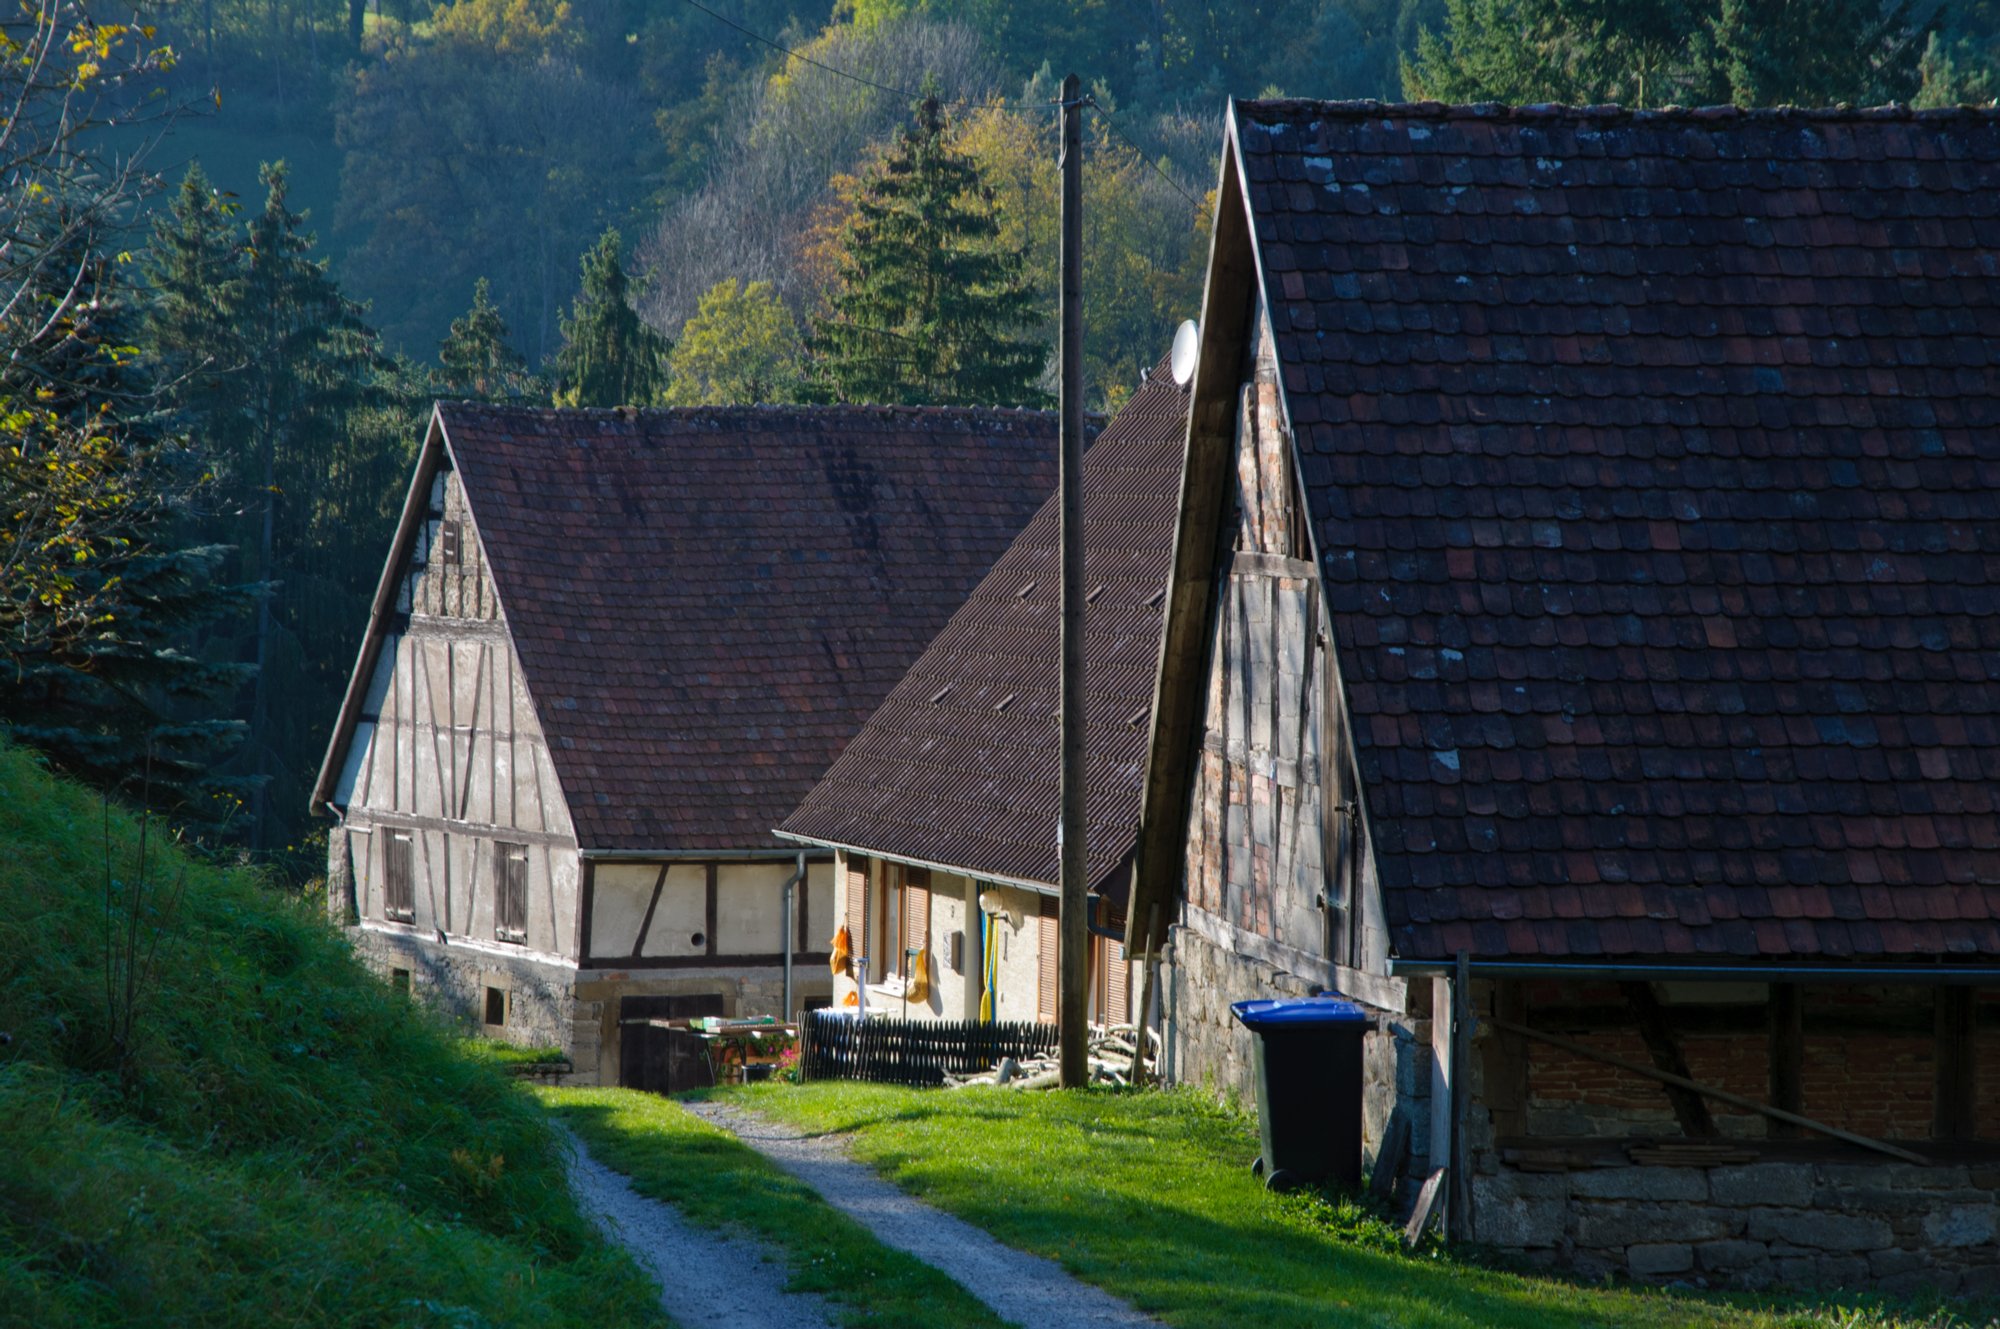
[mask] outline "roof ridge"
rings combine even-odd
[[[508,416],[594,420],[676,419],[731,415],[757,415],[773,418],[789,416],[886,416],[927,418],[1056,418],[1058,413],[1052,409],[999,406],[918,405],[855,403],[796,404],[767,403],[689,406],[613,407],[565,407],[439,398],[433,403],[436,408]]]
[[[1235,104],[1246,118],[1262,115],[1339,117],[1359,119],[1377,116],[1424,120],[1541,121],[1577,120],[1606,122],[1730,124],[1925,122],[1965,119],[2000,122],[2000,106],[1969,106],[1915,108],[1899,102],[1865,108],[1843,103],[1819,108],[1787,106],[1746,108],[1727,105],[1692,107],[1633,108],[1613,103],[1576,106],[1563,103],[1512,104],[1491,102],[1457,104],[1434,101],[1404,102],[1285,98],[1277,99],[1238,99]]]

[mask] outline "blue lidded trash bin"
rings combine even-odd
[[[1255,1064],[1262,1152],[1257,1164],[1270,1190],[1286,1190],[1302,1184],[1332,1181],[1351,1187],[1361,1185],[1362,1113],[1362,1042],[1373,1021],[1358,1005],[1335,996],[1298,999],[1245,1001],[1232,1004],[1233,1013],[1255,1036]]]

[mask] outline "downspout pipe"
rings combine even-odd
[[[1467,966],[1472,977],[1598,981],[1787,982],[2000,986],[2000,969],[1992,966],[1919,965],[1869,966],[1800,963],[1730,964],[1616,963],[1471,959]],[[1399,958],[1389,959],[1389,975],[1400,978],[1451,976],[1454,961]]]
[[[789,1022],[793,1017],[794,984],[793,979],[793,966],[795,935],[795,904],[796,890],[805,877],[807,870],[806,852],[802,849],[796,853],[795,869],[783,885],[783,935],[781,948],[783,957],[783,1006],[782,1021]]]

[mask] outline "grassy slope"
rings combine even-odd
[[[885,1329],[983,1329],[1003,1323],[955,1282],[912,1257],[884,1246],[856,1222],[831,1209],[812,1189],[783,1172],[728,1134],[694,1117],[668,1099],[623,1089],[548,1089],[540,1092],[599,1160],[630,1177],[639,1192],[673,1203],[690,1219],[705,1226],[738,1228],[786,1252],[790,1290],[828,1296],[844,1324]]]
[[[1768,1310],[1737,1300],[1572,1284],[1473,1266],[1434,1250],[1405,1257],[1387,1226],[1316,1196],[1271,1196],[1248,1172],[1257,1148],[1251,1126],[1194,1094],[1028,1093],[989,1090],[913,1091],[872,1085],[825,1083],[798,1087],[770,1084],[727,1091],[737,1102],[814,1130],[849,1133],[855,1154],[907,1189],[1018,1247],[1060,1260],[1071,1271],[1179,1327],[1517,1326],[1521,1329],[1591,1329],[1614,1326],[1728,1326],[1732,1329],[1914,1325],[1870,1312],[1800,1305]],[[1960,1322],[1940,1316],[1922,1323],[1941,1326]]]
[[[25,753],[0,747],[0,1158],[0,1321],[72,1325],[572,1325],[598,1328],[659,1323],[653,1292],[626,1257],[609,1249],[576,1211],[564,1183],[560,1147],[536,1101],[493,1065],[465,1055],[449,1032],[364,973],[314,910],[281,899],[248,875],[187,864],[154,838],[150,879],[165,887],[186,870],[185,898],[173,915],[146,914],[162,926],[155,988],[143,998],[134,1054],[122,1075],[112,1050],[104,987],[104,808],[92,794],[50,778]],[[137,828],[125,815],[112,815],[110,857],[120,881],[137,876]]]

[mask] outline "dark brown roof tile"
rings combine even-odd
[[[1990,112],[1646,112],[1253,101],[1235,107],[1236,136],[1354,727],[1391,927],[1400,954],[1883,956],[1990,954],[2000,948],[2000,815],[2000,271],[2000,115]]]
[[[566,411],[444,403],[438,409],[581,843],[588,849],[738,849],[777,845],[771,834],[1042,501],[1054,479],[1055,419],[1051,413],[986,410],[756,407],[666,411]]]

